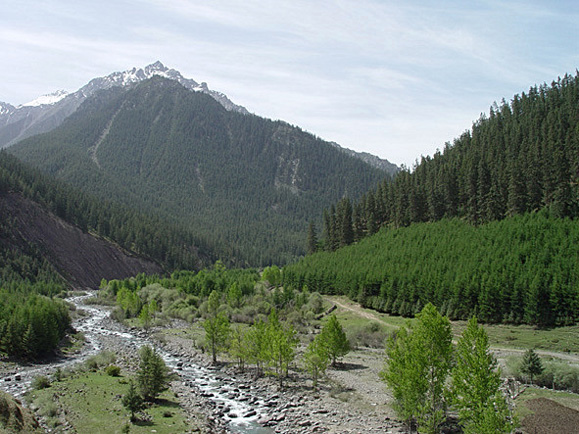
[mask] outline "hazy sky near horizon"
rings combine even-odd
[[[75,91],[93,78],[159,61],[182,74],[228,95],[231,100],[256,114],[273,119],[281,119],[345,147],[378,155],[395,163],[410,166],[422,155],[430,155],[466,130],[494,101],[507,100],[537,84],[548,83],[567,73],[575,74],[579,64],[579,1],[485,0],[476,1],[378,0],[210,0],[102,0],[90,2],[72,0],[8,1],[0,5],[0,41],[2,64],[0,71],[0,100],[17,106],[56,90]]]

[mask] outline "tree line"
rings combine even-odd
[[[67,305],[61,300],[48,298],[31,291],[25,284],[20,284],[17,289],[0,289],[0,334],[0,355],[34,359],[45,355],[56,347],[70,326],[71,322]]]
[[[199,269],[215,260],[209,254],[210,250],[203,240],[193,237],[190,232],[153,215],[146,215],[112,202],[98,199],[40,172],[21,162],[16,158],[4,151],[0,151],[0,194],[9,193],[18,193],[38,203],[64,220],[77,226],[85,232],[93,232],[102,237],[113,240],[126,249],[157,261],[167,269],[187,268],[192,269]],[[8,238],[12,237],[6,224],[2,233]],[[5,216],[8,222],[11,216]]]

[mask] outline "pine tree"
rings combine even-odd
[[[542,362],[540,358],[533,349],[528,349],[525,353],[522,360],[521,367],[521,372],[529,376],[531,385],[533,382],[533,378],[539,375],[543,372],[544,368]]]
[[[135,422],[135,413],[139,411],[143,408],[143,399],[137,392],[134,382],[131,380],[129,383],[129,389],[126,394],[122,398],[122,404],[131,414],[130,418],[131,422]]]
[[[137,374],[137,385],[141,395],[145,401],[153,401],[163,391],[167,389],[170,378],[169,370],[162,358],[151,346],[143,346],[139,351],[140,362]]]
[[[316,252],[318,248],[318,243],[316,231],[315,224],[312,220],[309,224],[308,228],[307,243],[307,252],[308,254],[312,254]]]
[[[329,318],[327,322],[323,327],[319,335],[322,347],[323,346],[331,362],[332,366],[336,366],[337,359],[338,359],[346,355],[351,349],[350,344],[344,331],[342,326],[335,315],[333,313]]]

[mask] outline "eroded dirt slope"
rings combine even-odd
[[[7,216],[13,221],[13,233],[12,242],[17,243],[30,243],[36,246],[49,261],[73,286],[81,288],[92,288],[97,287],[102,279],[119,279],[133,276],[141,272],[150,274],[162,272],[161,267],[154,262],[137,256],[106,240],[100,239],[79,229],[54,215],[36,203],[17,194],[0,194],[0,214]]]

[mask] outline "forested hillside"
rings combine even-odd
[[[329,294],[344,294],[366,306],[397,315],[412,316],[420,311],[425,304],[431,302],[452,319],[467,319],[474,314],[482,321],[538,324],[543,325],[567,325],[575,323],[579,318],[579,227],[574,220],[553,217],[542,211],[475,226],[459,219],[444,220],[433,223],[413,224],[405,228],[383,228],[378,234],[333,252],[322,252],[311,255],[283,269],[283,285]]]
[[[321,210],[345,196],[356,198],[386,177],[386,173],[340,151],[330,144],[281,121],[272,121],[255,116],[229,112],[208,95],[189,91],[176,82],[158,77],[154,77],[129,90],[118,88],[103,92],[88,100],[55,131],[23,141],[9,150],[17,156],[51,174],[97,196],[119,202],[145,213],[152,213],[180,225],[210,243],[220,257],[237,264],[266,265],[272,263],[285,263],[304,253],[303,227],[310,219],[319,217]]]
[[[0,195],[5,198],[7,193],[16,193],[39,204],[47,210],[86,233],[90,232],[98,237],[110,240],[127,250],[151,259],[168,269],[181,268],[198,269],[215,261],[210,255],[208,247],[200,240],[194,238],[187,232],[157,218],[145,215],[117,204],[103,200],[99,200],[79,190],[53,179],[26,165],[4,151],[0,151]],[[15,233],[14,216],[9,213],[7,204],[3,200],[2,217],[0,221],[1,233],[5,241],[2,246],[15,245],[21,250],[26,242],[31,243],[30,239],[17,240],[19,233]],[[47,256],[42,256],[42,261],[46,260]],[[20,255],[15,255],[16,261]]]
[[[549,86],[532,87],[527,93],[515,95],[510,103],[493,104],[488,116],[484,115],[465,133],[432,157],[423,157],[413,171],[405,170],[398,174],[393,182],[383,182],[377,189],[367,192],[360,201],[353,203],[347,199],[326,210],[324,220],[324,249],[332,250],[377,232],[383,225],[405,226],[415,222],[437,221],[443,218],[460,217],[476,225],[548,207],[555,217],[576,217],[579,211],[579,74],[558,79]]]
[[[324,212],[324,228],[322,241],[318,243],[314,227],[309,227],[309,251],[321,249],[334,253],[318,253],[284,268],[284,283],[295,287],[347,295],[365,305],[391,313],[411,316],[429,301],[451,317],[465,319],[475,313],[483,321],[559,325],[576,323],[579,315],[579,282],[576,277],[579,254],[577,247],[578,225],[574,219],[579,212],[579,74],[574,77],[568,75],[548,86],[533,87],[528,92],[514,97],[510,104],[492,105],[489,116],[483,116],[466,132],[434,157],[426,157],[411,171],[403,171],[391,182],[384,182],[378,188],[367,193],[356,203],[344,198]]]

